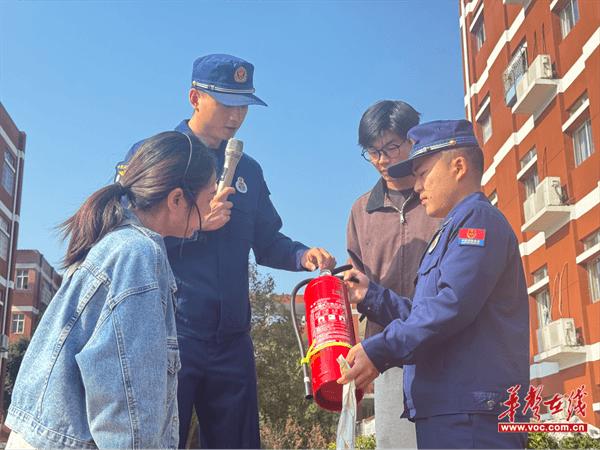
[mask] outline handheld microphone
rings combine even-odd
[[[225,188],[230,186],[238,163],[242,156],[243,150],[243,141],[232,138],[228,140],[228,142],[225,151],[225,157],[223,171],[219,179],[217,190],[217,192],[221,192]]]

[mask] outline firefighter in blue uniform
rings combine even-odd
[[[251,312],[249,300],[248,260],[250,248],[254,253],[257,263],[275,268],[296,271],[335,267],[335,260],[325,249],[308,247],[280,233],[282,222],[271,201],[261,166],[244,152],[234,174],[233,186],[216,195],[209,215],[202,218],[202,232],[197,238],[182,245],[179,239],[166,239],[170,262],[178,283],[176,316],[182,368],[179,373],[178,397],[180,428],[180,447],[185,448],[193,407],[199,418],[201,448],[260,448],[255,365],[253,347],[249,333]],[[180,122],[176,129],[214,150],[218,168],[223,169],[225,144],[242,124],[250,104],[267,105],[253,93],[253,64],[231,55],[214,54],[198,58],[194,63],[189,100],[194,109],[191,119]],[[132,147],[125,160],[116,167],[118,172],[126,169],[126,163],[138,147],[139,143]]]
[[[380,373],[393,366],[404,366],[405,417],[416,423],[418,448],[525,448],[525,434],[500,434],[497,430],[498,417],[506,408],[503,404],[508,398],[507,388],[521,384],[521,400],[529,382],[529,308],[524,275],[517,240],[508,222],[499,210],[491,205],[480,189],[483,166],[483,155],[473,134],[472,124],[465,120],[424,123],[409,130],[408,137],[414,144],[408,159],[388,169],[390,176],[405,176],[412,171],[416,178],[415,188],[429,216],[445,218],[424,254],[416,278],[416,290],[412,301],[370,282],[363,274],[353,269],[345,274],[352,301],[358,304],[358,310],[385,327],[384,332],[366,339],[348,353],[353,366],[340,383],[355,379],[358,387],[364,387]],[[359,281],[350,281],[354,275]]]

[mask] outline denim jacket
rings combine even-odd
[[[170,268],[161,236],[143,227],[133,213],[129,213],[123,223],[96,244],[76,269],[67,273],[61,287],[47,308],[25,355],[15,384],[6,424],[34,447],[42,448],[178,448],[177,375],[180,365],[174,310],[175,280]]]

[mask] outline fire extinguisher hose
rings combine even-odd
[[[312,357],[316,355],[322,350],[326,348],[338,346],[348,348],[352,348],[352,345],[344,342],[333,341],[329,341],[321,344],[314,348],[314,341],[311,345],[308,350],[305,357],[300,360],[300,363],[304,365],[309,364]]]

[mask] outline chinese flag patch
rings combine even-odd
[[[483,247],[485,244],[486,229],[468,228],[460,228],[458,233],[459,243],[461,246],[464,245],[479,246]]]

